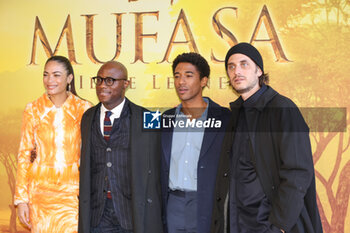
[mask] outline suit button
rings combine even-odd
[[[204,169],[204,166],[200,166],[201,169]]]
[[[275,190],[275,186],[270,187],[273,189],[271,190]]]
[[[111,148],[108,147],[106,150],[107,152],[111,152],[112,151]]]
[[[216,220],[215,219],[214,224],[217,225],[218,221]]]
[[[150,198],[148,198],[147,201],[150,205],[152,203],[152,199]]]
[[[226,173],[224,173],[223,176],[226,177],[229,175]]]
[[[151,174],[151,170],[148,170],[148,174]]]
[[[111,162],[107,162],[106,166],[107,164],[107,167],[111,167],[112,165],[112,163]]]
[[[221,202],[221,198],[219,196],[216,200],[219,202],[220,200]]]

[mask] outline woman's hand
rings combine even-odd
[[[29,216],[29,208],[27,203],[20,203],[19,205],[18,203],[17,210],[18,216],[20,221],[24,224],[29,228],[31,228],[31,226]]]

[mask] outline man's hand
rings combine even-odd
[[[25,224],[28,228],[32,228],[31,227],[29,216],[29,208],[27,203],[20,203],[19,205],[18,203],[17,210],[18,215],[20,222],[21,220],[21,223]]]

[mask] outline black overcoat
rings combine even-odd
[[[289,99],[279,94],[269,86],[258,100],[255,107],[246,112],[251,147],[250,154],[263,190],[271,205],[269,220],[275,226],[288,232],[299,233],[299,232],[318,233],[323,232],[316,201],[315,179],[313,162],[308,128],[297,106]],[[243,101],[241,97],[231,104],[232,116],[229,125],[230,130],[225,136],[219,164],[215,190],[215,196],[211,232],[219,233],[227,231],[227,203],[230,177],[232,173],[230,159],[235,126],[237,121],[239,109]],[[230,221],[236,221],[235,211],[230,211]],[[232,155],[232,161],[235,166],[238,157],[237,155]]]

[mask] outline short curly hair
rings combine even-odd
[[[192,52],[188,53],[183,53],[177,56],[174,60],[172,65],[173,75],[175,72],[175,70],[178,64],[181,63],[189,63],[195,66],[199,72],[200,74],[200,78],[201,80],[204,76],[205,77],[209,78],[210,72],[210,68],[208,63],[205,58],[200,55],[200,54]]]

